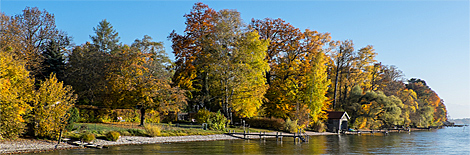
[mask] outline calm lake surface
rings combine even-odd
[[[43,154],[57,155],[70,154],[76,155],[81,154],[110,154],[114,155],[125,154],[470,154],[470,127],[452,127],[428,131],[417,131],[409,133],[391,133],[388,135],[379,134],[369,135],[342,135],[312,136],[309,143],[294,143],[293,138],[284,138],[282,143],[278,142],[274,139],[266,139],[266,141],[254,140],[237,140],[217,141],[191,142],[160,144],[137,145],[119,146],[113,146],[107,149],[86,149],[64,150],[42,153]]]

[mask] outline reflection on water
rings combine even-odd
[[[377,134],[373,135],[340,135],[318,136],[312,136],[309,143],[294,143],[293,138],[284,138],[282,142],[277,142],[276,139],[266,139],[266,141],[254,140],[239,140],[217,141],[178,143],[164,144],[134,145],[122,146],[115,146],[108,149],[86,149],[64,150],[42,153],[45,154],[109,154],[115,155],[124,154],[219,154],[470,154],[470,130],[467,126],[466,128],[448,128],[436,130],[405,133],[391,133],[388,135]]]

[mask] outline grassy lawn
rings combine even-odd
[[[115,122],[111,123],[75,123],[73,130],[66,133],[65,136],[69,138],[78,138],[83,133],[87,132],[94,133],[97,138],[104,138],[106,133],[110,131],[116,131],[120,132],[124,136],[148,136],[144,127],[140,126],[139,127],[139,123],[125,122]],[[234,128],[227,128],[223,131],[207,130],[203,130],[201,125],[183,125],[175,124],[161,123],[155,124],[149,123],[146,125],[156,125],[161,127],[161,136],[176,136],[199,135],[203,135],[222,134],[227,132],[230,130],[237,132],[243,132],[243,128],[238,127]],[[273,130],[259,129],[253,128],[246,128],[247,131],[252,132],[276,132]]]

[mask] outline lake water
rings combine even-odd
[[[306,143],[294,143],[293,138],[284,138],[282,142],[277,142],[276,139],[266,139],[266,141],[254,140],[235,140],[219,141],[189,142],[165,144],[132,145],[122,146],[113,146],[107,149],[86,149],[64,150],[42,153],[43,154],[71,154],[75,155],[82,154],[111,154],[115,155],[124,154],[217,154],[470,154],[470,127],[449,127],[449,128],[427,131],[417,131],[409,133],[391,133],[388,135],[379,134],[369,135],[339,135],[317,136],[311,136],[310,142]]]

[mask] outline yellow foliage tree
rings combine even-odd
[[[25,63],[21,61],[14,59],[11,53],[11,47],[9,51],[4,51],[0,50],[0,139],[5,138],[17,138],[21,134],[22,134],[25,128],[25,121],[23,117],[31,108],[28,104],[33,99],[32,95],[33,85],[33,80],[29,78],[29,72],[25,68]]]
[[[32,120],[34,124],[34,131],[36,136],[57,139],[60,133],[66,126],[69,115],[67,113],[74,103],[77,98],[73,95],[73,91],[71,86],[65,85],[61,82],[58,81],[54,73],[52,73],[49,79],[46,79],[46,81],[41,82],[39,89],[35,92],[35,99],[33,103],[33,107]]]
[[[236,50],[238,54],[237,56],[240,63],[235,62],[234,65],[239,69],[237,73],[239,73],[238,77],[240,83],[236,84],[234,100],[232,102],[232,106],[234,111],[238,113],[242,117],[251,117],[256,116],[257,112],[261,106],[268,86],[264,77],[265,73],[263,72],[270,69],[267,62],[263,60],[265,56],[265,52],[269,43],[265,40],[258,40],[259,36],[257,32],[247,32],[245,36],[240,39],[238,43],[239,48]]]
[[[417,110],[419,107],[417,95],[412,89],[404,89],[404,90],[400,92],[399,97],[404,105],[402,111],[402,116],[400,116],[404,119],[403,124],[405,126],[410,126],[412,122],[411,117],[415,115],[416,115]]]

